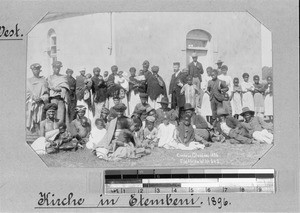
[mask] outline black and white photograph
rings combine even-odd
[[[273,131],[273,122],[276,117],[273,112],[272,32],[248,12],[117,12],[95,13],[52,13],[43,17],[30,31],[27,38],[26,97],[25,109],[26,113],[26,142],[48,167],[90,167],[111,168],[160,167],[239,166],[250,167],[256,164],[276,143],[276,135]]]

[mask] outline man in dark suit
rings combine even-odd
[[[192,62],[188,64],[188,74],[192,76],[193,78],[193,84],[197,86],[197,87],[200,92],[202,79],[201,75],[202,73],[203,75],[204,71],[201,63],[197,61],[198,59],[198,57],[196,53],[193,53],[192,56],[193,61]]]
[[[224,95],[228,90],[229,89],[227,85],[226,87],[226,82],[219,79],[218,78],[218,71],[215,69],[214,69],[211,74],[212,80],[209,80],[207,89],[210,94],[210,98],[212,113],[212,122],[216,119],[217,113],[217,109],[223,107],[223,102],[225,98]]]
[[[69,108],[68,112],[70,117],[70,121],[72,121],[74,120],[76,116],[75,109],[77,105],[76,90],[76,81],[74,77],[72,76],[73,72],[73,70],[69,69],[66,70],[67,78],[70,90],[70,103],[68,107]]]
[[[181,89],[183,86],[187,81],[187,73],[182,72],[179,70],[180,66],[180,63],[178,62],[174,62],[173,64],[174,74],[172,75],[170,84],[169,89],[169,93],[171,96],[171,108],[175,110],[178,109],[179,115],[185,103],[185,98],[184,94],[181,94]]]

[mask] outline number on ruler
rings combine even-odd
[[[172,188],[172,192],[177,192],[177,188]]]
[[[160,189],[159,188],[155,188],[155,193],[160,193]]]
[[[223,192],[227,192],[228,187],[227,189],[227,187],[223,187]]]
[[[211,190],[208,186],[206,189],[206,192],[211,192]]]
[[[143,193],[143,188],[139,189],[138,188],[138,193]]]

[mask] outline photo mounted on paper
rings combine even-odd
[[[273,145],[273,110],[272,47],[271,32],[248,12],[112,12],[108,13],[49,13],[27,34],[26,132],[26,142],[48,167],[91,167],[112,168],[117,167],[178,166],[253,166]]]

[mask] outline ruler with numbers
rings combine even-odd
[[[234,192],[241,193],[275,193],[275,173],[274,169],[143,169],[139,170],[106,170],[105,173],[104,194],[122,194],[145,193],[151,194],[160,193],[164,194],[175,193],[181,194],[200,193],[230,193]]]

